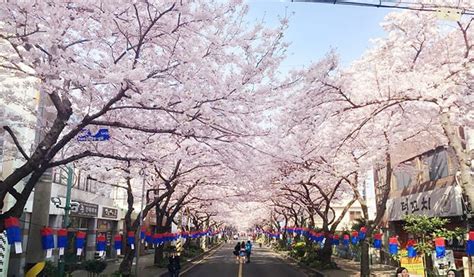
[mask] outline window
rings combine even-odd
[[[417,171],[416,161],[414,160],[409,160],[402,163],[394,169],[393,175],[396,183],[396,189],[398,190],[402,190],[407,187],[411,185],[415,180],[416,179],[416,175],[419,171],[418,169]]]
[[[428,172],[428,176],[430,181],[434,181],[440,179],[449,175],[448,170],[448,157],[446,149],[442,148],[437,148],[437,149],[423,157],[424,164],[427,166]]]
[[[350,211],[349,214],[350,220],[353,221],[354,221],[358,219],[362,218],[362,212],[360,211]]]

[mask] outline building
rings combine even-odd
[[[405,215],[422,215],[433,217],[449,218],[450,222],[446,227],[452,229],[459,227],[471,230],[473,222],[466,214],[466,202],[464,198],[462,189],[459,184],[458,176],[459,166],[453,149],[448,146],[438,146],[428,150],[421,148],[407,146],[391,159],[394,166],[391,183],[391,189],[383,222],[386,237],[398,234],[402,249],[410,236],[403,229]],[[447,246],[454,251],[456,264],[462,264],[461,258],[465,251],[465,246],[462,241],[455,240],[449,240]],[[385,184],[385,168],[380,168],[375,171],[376,189]],[[464,146],[468,149],[473,149],[472,138],[468,139]],[[380,190],[377,190],[377,196],[380,200]]]
[[[97,234],[104,234],[107,239],[107,258],[115,257],[115,253],[112,248],[114,235],[123,231],[124,227],[123,219],[126,211],[117,203],[113,197],[117,195],[119,188],[108,185],[106,183],[95,180],[88,175],[87,172],[76,170],[74,176],[73,186],[71,192],[71,201],[70,224],[68,229],[69,237],[72,238],[76,231],[82,231],[87,233],[85,254],[83,258],[88,259],[93,259],[95,252],[95,243]],[[67,173],[65,169],[61,168],[55,168],[52,175],[51,192],[51,199],[49,207],[49,226],[55,229],[61,228],[64,220],[64,209],[56,207],[55,203],[59,206],[64,206],[66,198],[67,182]],[[24,211],[28,214],[32,213],[34,194],[29,199]],[[74,251],[72,244],[69,251]]]
[[[39,106],[39,95],[33,88],[31,83],[36,81],[32,78],[19,78],[7,70],[0,69],[0,178],[4,179],[12,173],[14,169],[22,165],[25,161],[15,145],[11,137],[3,128],[4,125],[10,127],[27,154],[30,154],[35,145],[37,120],[38,120],[36,113]],[[10,248],[7,243],[4,235],[0,233],[0,277],[7,276],[10,263],[14,271],[18,271],[24,267],[25,257],[25,253],[10,255]],[[8,196],[5,200],[4,205],[4,209],[9,209],[15,202],[14,197]],[[19,183],[16,188],[21,191],[23,183]],[[27,233],[24,228],[23,236],[27,237]],[[26,249],[26,243],[23,243],[23,249]]]

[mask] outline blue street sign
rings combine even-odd
[[[79,134],[77,137],[77,140],[81,142],[86,141],[107,141],[110,139],[110,135],[108,129],[104,128],[102,128],[98,130],[98,132],[94,135],[92,135],[91,131],[88,129],[83,129]]]

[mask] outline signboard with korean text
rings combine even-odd
[[[421,256],[414,257],[416,258],[401,257],[400,261],[401,265],[401,267],[405,267],[408,271],[410,275],[410,277],[420,277],[425,276],[424,271],[424,265],[423,260]]]
[[[102,207],[102,217],[104,218],[117,219],[118,215],[118,209],[110,208],[106,207]]]
[[[448,270],[451,269],[455,269],[456,271],[456,267],[454,258],[454,254],[452,250],[446,250],[446,255],[442,258],[436,258],[436,251],[433,251],[432,254],[433,267],[436,273],[440,276],[446,276]]]
[[[463,214],[462,201],[462,190],[457,186],[449,186],[441,188],[407,195],[390,199],[387,203],[388,221],[394,221],[403,220],[405,216],[413,214],[420,215],[444,217],[459,216]]]
[[[97,217],[98,215],[98,205],[96,204],[88,203],[77,201],[72,201],[71,204],[71,215],[86,217]]]

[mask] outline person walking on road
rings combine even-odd
[[[180,262],[180,258],[176,250],[172,250],[172,251],[169,257],[169,262],[168,266],[169,274],[171,277],[179,277],[180,269],[181,269]]]
[[[241,245],[240,244],[242,243],[238,242],[234,248],[233,254],[236,256],[237,263],[239,261],[239,257]]]
[[[250,259],[252,247],[252,245],[249,239],[245,245],[245,247],[247,259],[246,263],[250,263]]]
[[[239,254],[240,258],[240,262],[243,263],[247,254],[246,251],[246,246],[244,241],[243,240],[240,244],[240,250]]]

